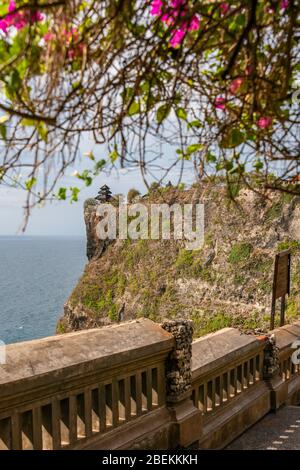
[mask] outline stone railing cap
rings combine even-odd
[[[263,349],[264,343],[260,341],[254,336],[242,334],[239,330],[232,328],[225,328],[214,333],[209,334],[193,342],[192,349],[192,371],[194,379],[199,376],[210,372],[216,369],[224,366],[228,363],[239,359],[253,351]]]
[[[286,325],[275,330],[269,333],[274,333],[274,334],[276,338],[276,345],[279,349],[281,351],[290,348],[291,344],[295,341],[300,339],[300,321],[299,321],[292,324]]]
[[[6,365],[0,365],[0,397],[4,384],[15,383],[47,374],[53,376],[58,376],[62,371],[71,370],[70,376],[76,375],[76,371],[80,365],[80,371],[92,372],[96,366],[99,370],[109,368],[171,350],[174,340],[172,335],[150,320],[142,318],[133,321],[98,329],[87,330],[30,341],[7,345],[6,350]]]

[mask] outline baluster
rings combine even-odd
[[[241,393],[243,389],[243,365],[238,365],[236,369],[237,373],[237,393]]]
[[[244,363],[244,375],[243,373],[244,379],[244,387],[245,389],[249,388],[250,380],[250,374],[249,370],[250,366],[250,361],[248,361]]]
[[[222,394],[222,390],[221,386],[222,376],[217,376],[215,380],[216,393],[216,397],[215,406],[218,407],[220,406],[222,402],[222,397],[221,399]]]
[[[105,386],[104,384],[100,384],[99,387],[99,410],[100,428],[100,432],[105,432],[107,426],[106,423],[106,401]]]
[[[92,430],[93,432],[92,425],[92,393],[91,389],[86,389],[84,393],[84,411],[85,431],[85,436],[88,438],[92,436]]]
[[[249,362],[249,385],[253,385],[254,381],[254,360],[252,357]]]
[[[212,379],[211,384],[211,409],[214,410],[216,405],[216,386],[215,379]]]
[[[11,420],[12,434],[12,449],[15,450],[21,450],[22,448],[22,439],[21,418],[19,412],[15,412],[12,416]]]
[[[263,352],[261,353],[256,358],[256,381],[258,381],[262,380],[263,374],[263,366],[264,358],[264,354]]]
[[[147,402],[147,410],[150,411],[152,410],[152,369],[150,368],[147,369],[146,381],[147,385],[146,383]]]
[[[69,438],[70,444],[74,444],[77,440],[77,401],[76,396],[72,395],[69,398]]]
[[[51,405],[52,411],[52,433],[53,445],[53,449],[60,449],[61,447],[61,431],[60,410],[60,406],[59,402],[57,398],[53,398]]]
[[[199,408],[199,386],[198,388],[197,384],[193,390],[192,395],[192,399],[195,407]]]
[[[136,379],[136,400],[137,416],[140,416],[142,413],[142,381],[141,372],[138,372],[135,377]]]
[[[222,374],[222,402],[227,402],[229,399],[230,381],[229,378],[229,373],[227,372]]]
[[[161,406],[165,404],[166,400],[166,390],[165,371],[165,366],[161,364],[157,367],[157,372],[158,400],[158,406]]]
[[[206,413],[207,413],[208,409],[208,385],[206,381],[203,385],[203,412]]]
[[[230,381],[231,385],[230,397],[235,397],[237,394],[238,388],[237,383],[238,379],[237,372],[237,367],[236,367],[230,371],[230,375],[231,377]]]
[[[148,411],[147,410],[147,373],[148,372],[144,371],[141,373],[142,391],[142,412]]]
[[[157,368],[153,368],[152,371],[152,405],[153,407],[157,407],[158,405],[158,379]]]
[[[118,409],[119,423],[124,423],[126,419],[125,412],[126,414],[125,397],[125,381],[126,380],[122,379],[118,381],[119,399],[118,406],[119,404]]]
[[[42,417],[41,408],[39,407],[33,409],[33,448],[36,450],[42,450],[43,446],[42,439]]]
[[[131,393],[130,378],[129,376],[125,378],[125,420],[128,421],[131,419]]]
[[[118,383],[117,379],[113,379],[112,386],[112,411],[113,425],[114,427],[118,425],[119,423],[119,392]]]
[[[231,374],[232,376],[231,372],[233,371],[229,371],[226,373],[227,377],[227,400],[228,402],[231,398],[232,394],[231,377],[232,379]]]

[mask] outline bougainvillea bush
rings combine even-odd
[[[88,186],[99,172],[112,166],[130,167],[140,166],[144,180],[155,171],[156,176],[167,177],[170,169],[192,163],[199,178],[220,174],[238,191],[241,185],[252,185],[254,177],[256,190],[278,189],[297,193],[299,185],[290,184],[299,171],[299,102],[297,93],[299,76],[299,0],[250,0],[225,2],[212,0],[153,0],[149,1],[119,0],[12,0],[0,2],[0,127],[1,145],[0,178],[2,184],[17,184],[28,190],[28,208],[53,194],[59,199],[77,198],[79,188],[59,188],[58,178],[81,156],[83,146],[91,164],[83,171],[74,174]]]

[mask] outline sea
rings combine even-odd
[[[0,340],[7,344],[49,336],[55,334],[56,322],[63,313],[63,305],[68,298],[82,273],[86,262],[85,238],[12,236],[13,237],[0,236]]]

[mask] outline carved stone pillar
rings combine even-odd
[[[193,325],[191,321],[187,320],[176,320],[163,323],[162,326],[165,330],[172,334],[175,340],[175,347],[168,359],[166,366],[167,396],[167,401],[172,402],[177,402],[191,394],[191,367],[192,349]]]
[[[167,403],[172,417],[171,436],[170,441],[174,447],[185,447],[195,443],[201,438],[202,432],[202,413],[194,405],[191,399],[192,391],[191,381],[192,377],[192,353],[193,323],[188,320],[176,320],[164,322],[162,326],[165,330],[172,334],[175,340],[175,345],[167,360],[166,368]]]
[[[276,338],[274,334],[270,335],[266,335],[266,344],[264,350],[263,377],[267,383],[270,389],[270,400],[271,410],[275,411],[281,406],[286,403],[288,395],[288,386],[286,382],[281,378],[280,371],[279,350],[276,344]]]
[[[263,377],[265,379],[270,379],[274,377],[279,374],[279,370],[280,366],[279,361],[279,350],[276,345],[276,340],[275,335],[267,335],[266,338],[266,345],[264,349]]]

